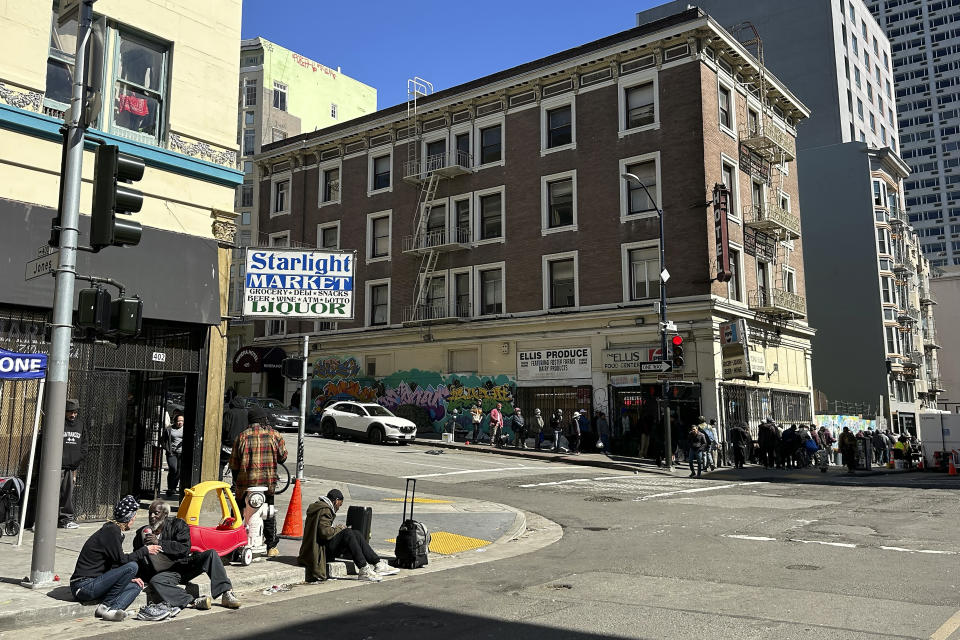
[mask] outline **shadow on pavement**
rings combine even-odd
[[[237,639],[315,637],[322,631],[322,637],[339,638],[389,638],[427,640],[451,640],[455,638],[479,638],[521,640],[582,640],[620,637],[592,632],[588,633],[529,623],[499,620],[468,614],[436,610],[403,603],[391,603],[327,617],[318,617],[313,620],[232,636]]]
[[[941,473],[920,471],[898,471],[894,472],[872,471],[856,471],[853,475],[832,466],[825,474],[814,468],[778,470],[756,466],[743,469],[726,468],[711,472],[703,477],[712,481],[761,482],[807,484],[835,486],[860,486],[902,488],[940,489],[955,490],[960,489],[960,477],[951,477]]]

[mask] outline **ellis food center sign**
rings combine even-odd
[[[355,252],[338,252],[272,248],[268,249],[248,249],[245,258],[246,271],[244,280],[243,313],[244,317],[299,319],[353,319],[353,297]]]

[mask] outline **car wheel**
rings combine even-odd
[[[380,445],[384,443],[385,438],[385,434],[382,427],[374,425],[370,427],[368,431],[368,441],[372,444],[376,445]]]
[[[321,423],[320,434],[322,437],[329,438],[335,438],[337,430],[337,426],[335,420],[331,418],[327,418]]]

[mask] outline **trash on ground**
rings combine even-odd
[[[446,452],[443,451],[445,450],[439,449],[432,449],[427,451],[424,453],[431,455],[440,455]]]
[[[271,595],[275,593],[282,592],[286,592],[291,590],[291,586],[287,584],[282,584],[280,585],[273,585],[272,587],[265,589],[261,593],[264,595]]]

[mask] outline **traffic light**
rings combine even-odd
[[[135,336],[140,333],[142,326],[142,315],[143,303],[140,298],[135,297],[131,298],[122,298],[112,301],[111,306],[111,331],[121,336]]]
[[[81,329],[93,334],[101,334],[109,330],[111,318],[111,297],[110,293],[100,288],[88,288],[79,291],[78,300],[78,324]]]
[[[679,335],[674,335],[671,340],[672,344],[672,360],[674,368],[682,368],[684,364],[683,351],[683,338]]]
[[[128,184],[138,181],[143,177],[145,165],[142,159],[119,152],[119,148],[114,145],[100,145],[96,152],[93,201],[90,234],[90,243],[93,250],[97,251],[108,246],[139,245],[142,231],[140,223],[118,218],[116,214],[131,214],[140,211],[143,203],[143,196],[141,191],[130,188]]]
[[[285,358],[281,363],[281,372],[284,377],[293,380],[303,380],[303,367],[304,363],[303,359],[297,358]]]

